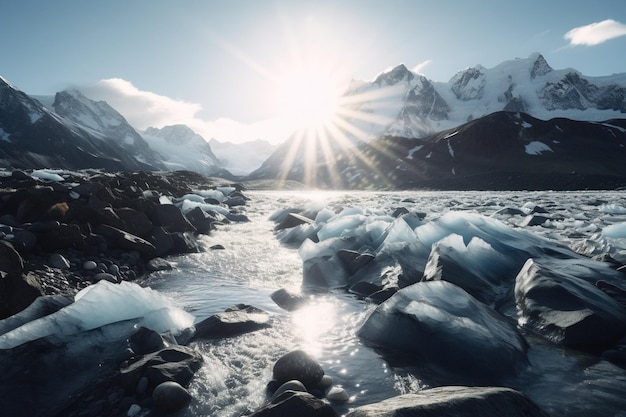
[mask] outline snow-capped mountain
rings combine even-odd
[[[225,169],[227,169],[235,175],[246,175],[258,168],[275,150],[277,146],[260,139],[253,141],[249,141],[242,143],[223,142],[212,137],[209,142],[213,151]]]
[[[328,143],[301,142],[296,135],[283,144],[247,179],[283,179],[299,181],[316,186],[351,187],[401,187],[434,186],[437,178],[453,175],[438,186],[462,183],[455,176],[465,169],[448,160],[431,156],[427,142],[441,142],[447,145],[458,142],[459,150],[467,146],[468,137],[483,146],[483,155],[488,155],[488,148],[507,146],[523,147],[532,142],[554,149],[566,146],[556,157],[550,159],[548,154],[532,159],[535,164],[539,159],[551,161],[544,164],[559,164],[558,159],[577,156],[565,165],[572,170],[587,172],[587,179],[597,175],[610,175],[609,166],[620,178],[626,174],[619,167],[624,163],[602,165],[602,159],[613,160],[616,154],[624,158],[623,147],[611,148],[612,155],[603,155],[610,147],[604,144],[594,152],[593,175],[584,166],[585,153],[590,149],[574,149],[573,142],[580,146],[594,146],[593,142],[569,138],[576,137],[577,131],[571,129],[565,134],[558,129],[564,122],[555,122],[556,118],[585,121],[576,127],[593,135],[617,135],[623,141],[623,121],[614,123],[597,131],[596,122],[613,119],[626,119],[626,73],[603,77],[587,77],[573,69],[553,70],[541,54],[534,54],[527,58],[506,61],[490,69],[478,66],[460,71],[447,82],[434,82],[400,65],[379,75],[371,82],[353,81],[341,101],[349,111],[343,112],[345,121],[353,126],[340,138],[329,138]],[[499,115],[498,123],[486,121],[496,112],[508,112],[525,117],[541,119],[553,127],[543,129],[553,133],[536,137],[538,129],[519,129],[514,120]],[[483,167],[488,176],[499,175],[500,160],[482,157],[479,145],[463,157]],[[523,142],[504,142],[496,140],[501,135],[509,135],[511,131],[522,136]],[[443,142],[437,134],[456,136],[461,131],[473,132]],[[512,159],[506,159],[507,163],[518,164],[526,160],[523,152]],[[555,140],[569,145],[550,145],[550,134]],[[524,165],[522,177],[527,178],[529,165]],[[480,122],[467,128],[460,128],[473,121]],[[331,146],[334,156],[329,158],[327,149]],[[363,161],[379,161],[368,167]],[[478,181],[476,186],[494,187]],[[423,166],[409,169],[406,164]],[[434,163],[438,160],[442,171]],[[406,158],[413,154],[416,159]]]
[[[250,175],[250,179],[268,179],[291,180],[322,188],[381,189],[411,189],[416,188],[492,190],[553,189],[612,189],[626,185],[626,119],[615,119],[603,122],[590,122],[559,118],[543,121],[524,113],[500,111],[423,138],[410,138],[395,136],[383,136],[331,156],[324,164],[311,160],[288,166],[281,163],[283,154],[276,152],[261,168]],[[290,149],[286,146],[279,149],[288,154],[303,151],[297,147]]]
[[[163,160],[169,170],[189,170],[197,172],[204,175],[231,177],[230,172],[226,171],[221,163],[213,152],[211,145],[201,136],[185,125],[174,125],[161,128],[150,127],[143,132],[143,136],[153,149],[165,156]]]
[[[114,139],[59,115],[15,87],[0,77],[0,167],[33,168],[49,167],[73,169],[90,168],[101,168],[109,170],[153,170],[157,168],[148,162],[138,160]]]
[[[56,93],[52,107],[57,114],[80,125],[105,136],[109,140],[113,140],[135,158],[160,169],[167,168],[163,162],[164,157],[149,146],[147,142],[141,136],[127,121],[123,116],[104,101],[94,101],[83,95],[80,91],[74,89]]]
[[[479,65],[458,72],[447,82],[434,82],[400,65],[381,74],[372,82],[354,81],[345,94],[346,107],[360,115],[347,120],[363,133],[358,139],[365,140],[384,135],[394,135],[408,137],[420,137],[453,127],[498,111],[520,111],[545,120],[557,117],[565,117],[576,120],[596,121],[626,117],[626,73],[601,77],[585,76],[573,69],[553,70],[540,53],[536,53],[526,58],[507,61],[489,69]]]

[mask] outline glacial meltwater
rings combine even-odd
[[[191,404],[177,415],[188,417],[207,416],[242,416],[266,402],[266,383],[271,380],[273,363],[284,354],[301,348],[317,359],[336,385],[343,387],[350,397],[347,403],[332,405],[340,415],[358,406],[375,402],[394,396],[440,385],[468,385],[476,382],[469,378],[439,373],[412,360],[410,355],[384,356],[357,335],[357,331],[376,307],[373,303],[362,300],[342,289],[305,293],[309,300],[305,307],[293,312],[284,311],[270,299],[270,293],[283,288],[299,293],[303,280],[303,263],[296,245],[280,243],[274,231],[276,223],[269,219],[277,210],[296,208],[338,213],[345,208],[361,208],[371,215],[388,216],[400,206],[424,216],[423,225],[451,212],[476,213],[502,223],[515,230],[524,230],[594,258],[606,254],[626,264],[626,194],[622,192],[331,192],[249,191],[245,194],[251,198],[245,211],[251,222],[221,225],[209,235],[200,237],[205,252],[170,259],[175,269],[151,274],[139,282],[174,299],[176,304],[200,320],[239,303],[249,304],[271,313],[271,327],[227,339],[194,342],[190,345],[202,353],[204,362],[189,386],[193,398]],[[530,346],[528,353],[529,366],[500,383],[525,393],[552,416],[626,416],[626,370],[596,356],[560,347],[526,331],[522,331]],[[541,224],[531,226],[527,215],[544,212]],[[365,230],[375,234],[380,224],[373,220]],[[454,227],[465,227],[461,215]],[[346,229],[332,232],[340,233],[355,225],[346,221]],[[219,244],[224,249],[208,249]],[[535,243],[530,239],[525,243],[531,246]],[[436,229],[424,232],[437,234]]]

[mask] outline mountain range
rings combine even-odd
[[[343,188],[417,188],[421,187],[474,189],[573,188],[612,188],[626,185],[625,153],[626,138],[626,74],[598,77],[587,77],[572,69],[553,70],[540,53],[526,58],[507,61],[491,69],[478,66],[460,71],[446,83],[435,83],[401,65],[379,75],[371,82],[353,81],[344,96],[347,129],[302,141],[303,134],[295,135],[280,146],[261,167],[247,176],[250,180],[273,179],[300,181],[313,186]]]
[[[297,132],[276,149],[263,141],[236,146],[213,138],[209,142],[185,125],[175,125],[138,131],[118,112],[105,102],[91,100],[77,90],[62,91],[51,97],[30,97],[0,77],[0,167],[27,168],[51,167],[68,169],[97,168],[108,170],[193,170],[205,175],[231,178],[248,173],[256,166],[261,166],[242,179],[249,180],[272,179],[293,180],[320,187],[363,188],[570,188],[610,188],[626,185],[626,173],[623,167],[626,125],[626,73],[600,77],[588,77],[573,69],[554,70],[539,53],[525,58],[510,60],[488,69],[480,65],[460,71],[447,82],[435,82],[400,65],[380,74],[372,81],[352,81],[341,99],[341,124],[318,137]]]

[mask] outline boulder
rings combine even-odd
[[[65,249],[74,249],[81,250],[86,246],[84,238],[81,232],[80,227],[76,224],[60,224],[58,228],[54,229],[42,234],[40,237],[39,242],[43,250],[47,252],[53,252]]]
[[[463,417],[547,417],[549,416],[524,394],[509,388],[499,387],[482,387],[445,386],[424,390],[417,393],[405,394],[376,403],[358,407],[347,414],[346,417],[403,417],[407,416],[434,417],[448,416]]]
[[[458,286],[444,281],[418,282],[401,290],[386,301],[379,305],[358,330],[357,335],[373,344],[390,350],[408,353],[411,359],[422,365],[444,370],[452,374],[482,378],[487,382],[498,381],[515,373],[527,363],[526,355],[527,343],[515,327],[502,316],[470,295]]]
[[[173,413],[187,406],[191,400],[191,394],[182,386],[176,382],[170,381],[166,381],[156,386],[153,391],[152,396],[154,407],[158,410],[168,413]]]
[[[149,242],[137,236],[131,234],[125,231],[105,224],[97,225],[96,232],[106,238],[111,242],[112,246],[129,251],[136,251],[144,257],[149,259],[154,257],[156,252],[156,247]]]
[[[195,207],[185,214],[185,216],[188,220],[194,227],[198,233],[204,234],[208,234],[213,227],[213,223],[217,220],[211,216],[199,207]]]
[[[170,234],[173,245],[172,243],[171,253],[176,254],[195,253],[200,252],[200,248],[196,239],[191,233],[187,232],[174,232]]]
[[[124,225],[123,229],[134,235],[144,238],[149,235],[153,228],[153,225],[146,214],[140,211],[126,207],[115,209],[115,212]]]
[[[286,391],[272,400],[271,402],[249,415],[249,417],[292,417],[296,416],[301,417],[336,417],[338,416],[331,406],[322,400],[317,398],[311,394],[306,392]]]
[[[303,224],[313,224],[314,220],[311,219],[296,213],[288,213],[282,220],[275,228],[275,230],[279,230],[291,228]]]
[[[301,382],[308,388],[313,387],[319,383],[322,379],[324,372],[320,364],[305,352],[301,350],[296,350],[286,354],[277,360],[273,368],[273,378],[280,383],[284,383],[291,380],[297,380]]]
[[[129,339],[129,346],[136,355],[143,355],[155,352],[165,348],[166,346],[165,342],[161,335],[155,331],[141,326]]]
[[[122,385],[129,393],[135,390],[140,379],[145,376],[148,380],[148,387],[153,388],[162,383],[168,381],[173,381],[178,383],[183,386],[187,386],[195,373],[200,368],[202,361],[202,357],[199,353],[192,349],[187,347],[175,345],[141,356],[126,364],[123,364],[120,370],[120,380]]]
[[[163,204],[155,206],[152,216],[153,216],[152,220],[154,224],[162,227],[169,232],[186,232],[188,231],[195,232],[196,230],[183,214],[179,208],[171,204]]]
[[[615,271],[599,266],[594,270],[589,267],[593,264],[587,263],[582,271],[576,263],[566,260],[529,259],[517,275],[515,289],[515,298],[519,313],[519,323],[546,337],[556,343],[567,346],[590,347],[600,347],[609,345],[626,335],[626,309],[617,301],[583,277],[591,271],[597,280],[602,278],[603,268],[608,275],[604,277],[607,282]],[[576,274],[581,270],[581,275]]]
[[[308,392],[305,386],[300,381],[296,380],[292,380],[284,383],[277,388],[275,392],[272,393],[272,398],[276,398],[283,394],[283,393],[287,391]]]
[[[22,272],[24,265],[22,258],[9,242],[0,241],[0,320],[11,316],[23,310],[27,307],[38,297],[44,294],[40,284],[34,276],[30,274],[24,275]]]
[[[195,325],[196,330],[193,339],[215,339],[233,336],[258,330],[269,326],[269,314],[262,310],[249,305],[240,304],[227,309],[222,313],[218,313],[203,320]]]
[[[155,256],[161,257],[171,253],[174,245],[174,241],[170,233],[166,231],[163,227],[155,227],[152,232],[151,236],[147,239],[154,245],[155,249]]]
[[[287,311],[293,311],[298,309],[305,305],[307,301],[305,297],[300,294],[294,293],[286,289],[279,289],[270,295],[271,299],[280,307]]]

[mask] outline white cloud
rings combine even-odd
[[[564,38],[570,41],[570,45],[582,45],[591,46],[600,44],[611,39],[626,35],[626,25],[611,19],[608,19],[603,21],[590,24],[585,26],[577,27],[567,32],[564,36]]]
[[[201,119],[196,115],[202,108],[200,104],[174,99],[151,92],[140,90],[130,82],[119,78],[103,79],[92,85],[79,88],[86,96],[93,100],[104,100],[126,118],[131,125],[140,131],[150,127],[161,128],[168,125],[185,124],[208,140],[212,138],[238,143],[258,139],[264,139],[274,143],[282,142],[290,132],[286,132],[284,127],[276,120],[267,120],[249,124],[245,124],[226,118],[222,118],[210,121]]]
[[[431,61],[433,60],[429,59],[419,63],[411,69],[411,71],[420,74],[422,74],[422,69],[433,62]]]

